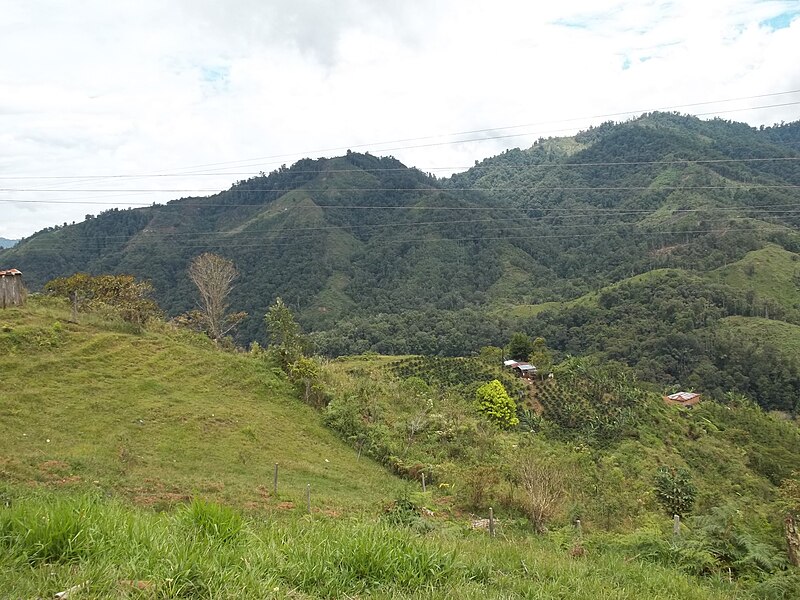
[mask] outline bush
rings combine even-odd
[[[690,512],[694,504],[696,489],[691,480],[691,475],[687,469],[661,466],[656,473],[654,485],[656,496],[664,509],[670,516],[675,515],[684,516]]]
[[[516,414],[516,404],[509,396],[505,389],[499,380],[496,379],[479,387],[476,392],[477,409],[492,422],[502,428],[508,429],[515,427],[519,424],[519,420]]]

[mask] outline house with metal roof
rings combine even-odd
[[[679,392],[664,396],[664,400],[667,404],[681,406],[689,408],[697,404],[701,401],[701,394],[690,392]]]

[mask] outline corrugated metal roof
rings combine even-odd
[[[0,277],[7,276],[11,276],[22,275],[22,272],[17,269],[13,268],[12,269],[4,270],[0,270]]]
[[[700,396],[700,394],[691,392],[679,392],[666,396],[671,400],[679,401],[683,402],[691,400]]]

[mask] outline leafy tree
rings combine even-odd
[[[288,365],[288,372],[289,378],[303,395],[304,403],[320,408],[326,404],[326,395],[324,390],[320,381],[320,368],[318,363],[311,358],[300,356],[298,359]]]
[[[270,342],[270,347],[278,357],[283,368],[288,371],[291,364],[296,362],[303,356],[305,343],[300,328],[291,311],[279,296],[265,315],[265,320]]]
[[[527,335],[521,332],[517,332],[512,335],[508,345],[508,353],[513,359],[523,361],[528,359],[528,357],[534,349],[533,343]]]
[[[227,300],[238,274],[233,262],[218,255],[207,252],[193,258],[189,268],[189,276],[200,294],[199,312],[188,313],[187,320],[197,322],[213,340],[218,341],[234,329],[248,314],[241,312],[229,314]]]
[[[548,349],[544,338],[540,337],[536,337],[533,342],[533,349],[528,359],[531,364],[537,367],[537,373],[542,379],[546,378],[553,368],[553,359],[552,352]]]
[[[161,314],[157,304],[149,297],[153,290],[150,282],[138,282],[133,275],[104,275],[92,276],[85,273],[78,273],[69,277],[57,278],[45,283],[45,290],[52,295],[71,299],[73,311],[73,318],[76,319],[78,311],[88,311],[102,309],[109,309],[119,314],[123,320],[141,326],[150,318]]]
[[[662,466],[657,471],[654,484],[656,496],[664,509],[670,515],[684,516],[690,512],[694,504],[696,489],[692,482],[690,473],[687,469]]]
[[[503,386],[501,382],[496,379],[479,387],[476,391],[476,397],[477,407],[479,411],[495,424],[503,428],[507,429],[515,427],[519,424],[519,420],[516,414],[516,404],[510,397]]]

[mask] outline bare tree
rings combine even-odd
[[[567,484],[568,474],[561,468],[550,460],[532,457],[519,465],[519,480],[525,492],[524,509],[538,534],[547,531],[546,523],[561,509],[567,493]]]
[[[189,268],[189,276],[198,289],[200,297],[199,310],[203,327],[211,338],[218,341],[235,328],[238,323],[245,317],[247,313],[240,313],[228,314],[229,305],[227,299],[233,287],[233,283],[237,277],[238,273],[232,261],[212,253],[204,253],[194,258]]]

